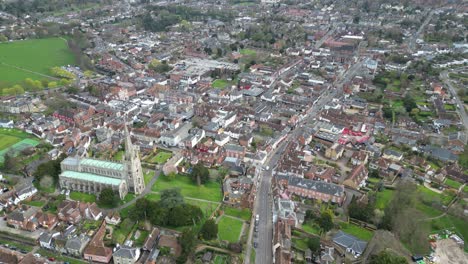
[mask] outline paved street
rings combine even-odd
[[[468,117],[465,110],[464,104],[460,99],[458,95],[457,90],[453,86],[450,80],[449,73],[448,71],[445,71],[440,74],[440,77],[451,93],[455,99],[456,103],[458,107],[458,111],[460,115],[460,118],[465,128],[465,131],[468,131]]]
[[[273,234],[272,211],[271,183],[273,171],[282,154],[288,143],[298,135],[301,130],[299,127],[291,133],[278,147],[270,156],[266,163],[270,170],[264,171],[260,174],[259,185],[253,212],[253,219],[258,213],[259,219],[257,238],[254,238],[254,220],[252,220],[246,254],[245,263],[250,263],[250,257],[253,241],[259,243],[256,249],[256,264],[269,264],[273,263]],[[362,66],[363,62],[359,61],[351,66],[334,84],[332,90],[325,93],[312,108],[308,116],[301,122],[306,124],[312,121],[325,104],[329,102],[334,98],[342,96],[342,85],[353,77]]]

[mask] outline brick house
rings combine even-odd
[[[358,189],[364,186],[365,186],[365,182],[368,177],[368,171],[364,164],[362,164],[354,168],[343,183],[344,185],[354,189]]]
[[[35,217],[37,213],[37,209],[31,207],[25,210],[19,209],[17,209],[10,213],[7,217],[7,224],[14,227],[16,229],[20,229],[32,232],[36,230],[39,224],[38,223],[36,218]]]

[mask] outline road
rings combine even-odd
[[[416,45],[416,41],[419,37],[424,29],[431,20],[434,13],[433,9],[432,11],[428,11],[428,14],[426,18],[419,28],[417,32],[414,32],[416,33],[412,35],[408,43],[408,48],[411,53],[412,53],[415,51]]]
[[[458,107],[458,111],[460,116],[460,118],[465,128],[465,131],[468,131],[468,116],[467,116],[464,104],[460,99],[458,95],[457,90],[453,86],[450,80],[449,73],[448,71],[445,71],[440,74],[440,79],[442,80],[449,90],[454,98]]]
[[[283,142],[279,144],[278,148],[271,153],[265,165],[269,166],[269,170],[260,172],[257,192],[253,210],[253,214],[251,223],[255,223],[255,215],[259,214],[258,232],[254,232],[254,224],[251,225],[248,239],[245,259],[245,263],[250,263],[250,257],[252,249],[252,243],[257,241],[256,255],[255,264],[269,264],[273,263],[273,225],[272,220],[273,198],[271,195],[271,181],[273,176],[273,172],[276,165],[289,142],[297,137],[302,130],[299,128],[292,131]],[[332,89],[325,92],[313,106],[308,115],[301,123],[298,127],[301,127],[301,124],[307,124],[313,120],[326,103],[330,102],[333,98],[337,98],[341,97],[343,84],[351,79],[363,65],[362,60],[351,66],[347,71],[340,75],[333,85]],[[257,237],[253,239],[254,233]]]

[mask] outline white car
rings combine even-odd
[[[69,196],[70,194],[70,190],[67,190],[66,192],[66,196]]]
[[[42,256],[38,253],[36,253],[32,255],[35,256],[33,257],[39,258]]]

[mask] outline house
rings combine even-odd
[[[90,238],[84,234],[79,234],[81,235],[73,237],[69,239],[68,239],[65,245],[65,248],[68,254],[76,257],[81,258],[83,252],[90,240]]]
[[[145,241],[142,249],[146,251],[150,251],[153,250],[156,245],[160,235],[160,232],[158,228],[154,227],[152,231],[148,236]]]
[[[104,245],[103,239],[105,235],[106,231],[106,223],[107,222],[103,221],[100,228],[96,233],[94,237],[90,242],[86,248],[84,252],[84,259],[90,261],[90,262],[109,263],[112,257],[112,249]]]
[[[109,213],[108,214],[105,218],[106,223],[109,224],[114,225],[118,225],[120,223],[121,219],[120,215],[117,211],[113,211]]]
[[[287,199],[283,199],[279,198],[275,204],[273,215],[273,222],[275,222],[279,220],[279,219],[284,221],[288,223],[289,225],[295,227],[298,223],[298,219],[296,215],[295,209],[295,205],[293,201]]]
[[[13,120],[10,120],[0,119],[0,127],[3,128],[13,128],[14,124]]]
[[[368,156],[369,157],[367,152],[363,150],[359,150],[359,151],[353,153],[351,157],[351,162],[353,166],[357,166],[361,164],[367,164],[368,160]]]
[[[332,247],[325,246],[324,250],[321,252],[320,259],[320,264],[330,264],[335,263],[334,252],[334,248]]]
[[[403,154],[394,150],[388,149],[386,150],[385,150],[383,154],[383,158],[388,159],[395,161],[401,161],[402,157],[403,159]]]
[[[7,224],[14,227],[15,229],[19,229],[26,230],[32,232],[36,230],[38,226],[37,220],[35,216],[37,212],[37,208],[31,207],[25,210],[24,210],[20,208],[10,213],[7,217]]]
[[[51,249],[53,248],[53,242],[52,244],[53,236],[52,234],[47,232],[43,232],[38,239],[39,243],[40,246],[44,248]]]
[[[204,253],[202,257],[202,262],[205,263],[211,263],[211,261],[213,257],[213,255],[211,251],[208,251]]]
[[[20,186],[22,187],[17,188],[16,195],[15,204],[17,204],[21,201],[25,200],[31,197],[37,193],[37,189],[31,184],[27,184],[29,185]]]
[[[56,215],[50,213],[38,212],[36,215],[37,220],[39,225],[43,227],[44,228],[51,230],[55,227],[58,222],[58,219]]]
[[[338,185],[333,183],[329,183],[321,181],[316,181],[293,176],[289,176],[281,173],[278,173],[275,177],[276,182],[282,187],[286,189],[291,193],[297,195],[301,197],[320,200],[324,202],[330,202],[340,204],[342,204],[345,199],[346,195],[343,185]]]
[[[340,230],[333,238],[333,242],[338,245],[342,247],[348,252],[352,254],[356,257],[358,257],[362,255],[362,254],[365,250],[367,246],[367,242],[361,240]]]
[[[359,189],[364,186],[365,186],[366,180],[368,177],[368,171],[364,164],[361,164],[361,165],[354,167],[346,179],[343,183],[344,185],[354,189]]]
[[[114,264],[132,264],[136,262],[139,259],[140,255],[140,249],[138,248],[129,247],[125,246],[122,246],[114,251],[113,256],[113,260]]]
[[[334,143],[332,146],[326,149],[325,156],[326,157],[333,160],[337,160],[341,158],[344,152],[344,146],[337,143]]]
[[[58,216],[58,218],[62,221],[64,221],[73,224],[75,224],[81,221],[82,217],[79,208],[79,202],[75,201],[64,200],[57,208]]]

